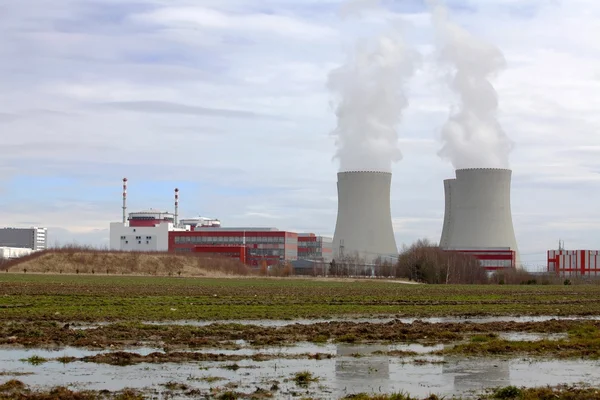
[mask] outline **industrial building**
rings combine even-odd
[[[333,258],[337,260],[356,256],[368,263],[372,262],[378,258],[396,260],[398,253],[393,230],[390,205],[391,173],[376,171],[348,171],[338,173],[337,189],[338,193],[338,210],[333,243]]]
[[[584,277],[600,277],[600,251],[594,250],[561,250],[549,250],[547,260],[547,271],[563,277],[579,276]]]
[[[14,259],[26,256],[32,253],[33,251],[32,249],[26,248],[4,247],[0,247],[0,260],[7,260]]]
[[[48,246],[47,240],[47,228],[35,227],[29,228],[0,228],[0,247],[27,249],[34,251],[46,250]]]
[[[218,254],[223,251],[228,252],[227,246],[244,246],[247,250],[246,265],[257,266],[264,259],[270,265],[286,261],[295,261],[298,257],[298,233],[283,231],[273,228],[197,228],[193,231],[173,231],[169,233],[169,251],[180,252],[198,252]]]
[[[127,214],[127,178],[123,182],[123,211],[122,222],[110,223],[110,246],[111,250],[132,251],[168,251],[182,253],[203,253],[235,258],[250,266],[258,266],[264,262],[268,265],[294,261],[301,257],[327,262],[331,261],[331,239],[311,234],[302,234],[270,228],[249,227],[245,228],[223,228],[219,219],[203,217],[178,220],[179,190],[175,188],[175,213],[152,209]]]
[[[480,260],[483,266],[489,270],[520,267],[520,260],[513,226],[510,200],[511,170],[491,168],[456,169],[456,178],[444,180],[445,198],[445,211],[440,246],[445,250],[470,253]]]
[[[488,248],[482,249],[468,248],[464,248],[459,250],[445,250],[448,251],[469,255],[477,259],[482,268],[489,272],[492,272],[512,268],[516,268],[516,252],[508,248]]]
[[[168,242],[169,232],[175,229],[172,218],[168,218],[173,214],[157,211],[150,210],[142,212],[129,214],[128,223],[124,224],[119,222],[110,223],[110,250],[133,251],[168,251]]]
[[[298,236],[298,259],[313,260],[322,260],[328,262],[332,260],[333,258],[332,250],[333,240],[330,238],[318,236],[312,233],[300,233]]]

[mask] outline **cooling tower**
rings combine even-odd
[[[390,204],[391,173],[370,171],[349,171],[338,173],[338,211],[333,244],[333,253],[335,259],[357,254],[368,262],[372,262],[379,256],[385,258],[390,256],[397,257],[397,249],[392,224]]]
[[[520,266],[520,260],[512,220],[510,197],[511,175],[511,170],[505,169],[483,168],[456,170],[456,179],[449,179],[444,181],[445,195],[445,213],[440,244],[441,248],[450,249],[491,248],[508,247],[516,252],[516,265]]]

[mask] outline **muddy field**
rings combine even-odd
[[[409,285],[372,281],[341,281],[147,278],[80,276],[30,276],[5,274],[0,280],[0,399],[101,398],[209,398],[354,399],[455,398],[554,398],[577,399],[599,398],[600,373],[600,286],[439,286]]]

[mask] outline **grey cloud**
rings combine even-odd
[[[127,111],[157,114],[155,113],[166,114],[177,114],[203,116],[225,117],[252,119],[257,118],[280,119],[277,117],[248,111],[213,108],[198,106],[193,106],[180,103],[167,102],[163,101],[115,101],[97,104],[97,107]]]
[[[16,114],[6,113],[0,113],[0,123],[6,123],[14,121],[19,118],[18,117]]]

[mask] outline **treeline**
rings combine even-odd
[[[369,264],[356,255],[351,255],[329,263],[328,275],[337,276],[357,276],[387,278],[402,278],[417,282],[435,284],[539,284],[562,283],[559,278],[552,276],[537,276],[522,270],[513,270],[499,271],[489,276],[485,269],[481,267],[478,260],[471,255],[444,251],[437,245],[423,238],[408,247],[403,248],[396,259],[376,259],[373,263]]]

